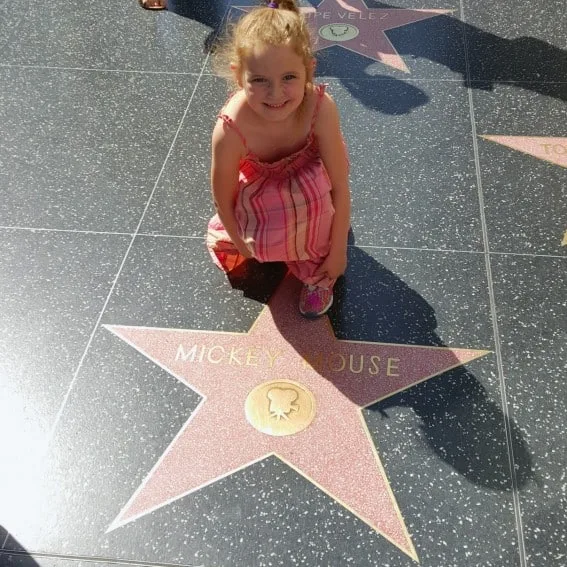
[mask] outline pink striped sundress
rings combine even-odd
[[[334,282],[326,277],[316,276],[315,272],[329,253],[334,209],[331,194],[331,183],[319,152],[318,142],[314,134],[314,126],[325,90],[325,85],[316,85],[317,99],[306,144],[302,149],[275,162],[267,163],[260,161],[251,151],[241,160],[239,168],[239,189],[235,206],[235,212],[239,233],[254,258],[261,262],[284,261],[294,275],[304,283],[329,287]],[[219,218],[216,214],[208,224],[207,245],[213,259],[220,268],[228,272],[241,263],[243,258],[234,247]],[[236,130],[247,150],[246,141],[230,117],[220,113],[219,118]]]

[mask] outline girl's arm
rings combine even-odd
[[[213,132],[212,140],[211,187],[215,207],[223,225],[235,246],[242,255],[248,258],[252,255],[239,235],[234,211],[238,189],[239,173],[239,164],[241,157],[241,143],[236,134],[230,130],[222,120],[218,120]]]
[[[333,279],[345,272],[347,261],[347,240],[350,227],[350,192],[348,179],[349,167],[348,159],[340,128],[339,114],[335,103],[331,97],[325,93],[321,105],[315,128],[315,133],[318,139],[321,156],[331,182],[333,203],[335,210],[331,235],[331,246],[329,255],[318,271]]]

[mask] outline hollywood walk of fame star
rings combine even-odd
[[[560,166],[567,168],[567,137],[522,136],[482,135],[482,138],[495,142]]]
[[[410,71],[386,35],[386,31],[440,15],[450,13],[452,10],[434,9],[369,9],[363,0],[324,0],[315,8],[301,8],[310,26],[314,39],[314,50],[318,51],[334,45],[339,46],[405,72]],[[234,8],[247,12],[256,6],[234,6]]]
[[[294,305],[300,283],[288,275],[248,333],[212,332],[107,325],[107,328],[202,396],[201,402],[110,527],[109,531],[136,519],[271,455],[278,457],[364,521],[413,559],[417,557],[364,419],[361,409],[418,383],[484,355],[487,351],[337,340],[326,316],[314,321],[306,321],[289,305]]]
[[[482,135],[481,137],[487,140],[492,141],[554,164],[567,168],[567,137],[520,136]],[[567,230],[563,236],[561,246],[567,245]]]

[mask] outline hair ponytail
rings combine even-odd
[[[275,0],[274,4],[277,4],[278,8],[279,9],[288,10],[293,12],[299,14],[299,9],[295,0]]]

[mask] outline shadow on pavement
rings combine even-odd
[[[459,366],[369,406],[370,411],[380,412],[384,419],[388,419],[388,410],[394,407],[409,407],[421,421],[421,430],[432,451],[469,481],[486,488],[509,491],[516,487],[522,487],[533,476],[531,456],[519,429],[514,423],[503,415],[501,407],[490,398],[485,388],[466,366]],[[440,347],[446,347],[436,330],[437,324],[434,310],[421,295],[412,289],[397,276],[359,248],[351,246],[349,250],[349,266],[344,278],[339,279],[335,288],[335,303],[328,313],[337,338],[347,340]],[[266,303],[287,271],[284,264],[263,264],[253,261],[240,273],[233,273],[230,278],[232,286],[243,291],[245,296]],[[304,339],[294,335],[282,309],[271,311],[278,329],[293,348],[302,355],[310,350]],[[358,404],[362,389],[351,380],[337,379],[337,375],[324,366],[320,373],[331,381],[347,396]],[[508,449],[502,432],[505,419],[507,420],[515,465],[514,481],[509,468]]]
[[[451,15],[440,15],[433,18],[406,26],[412,33],[412,38],[402,38],[398,41],[392,38],[400,31],[395,29],[385,32],[400,56],[418,59],[427,59],[443,66],[460,75],[464,86],[482,90],[492,90],[496,84],[514,82],[516,87],[536,92],[543,95],[567,101],[567,52],[533,36],[507,39],[482,30]],[[369,94],[366,89],[361,89],[360,79],[377,78],[367,70],[376,61],[338,46],[332,46],[316,53],[318,64],[318,75],[338,78],[356,99],[367,106],[388,114],[401,114],[427,102],[427,97],[421,89],[393,77],[383,77],[404,84],[404,92],[393,100],[380,100],[380,93]],[[204,51],[213,51],[216,42],[223,32],[223,18],[226,12],[226,2],[217,0],[210,2],[195,2],[191,0],[169,0],[169,11],[183,17],[198,21],[210,27],[211,31],[205,42]],[[367,0],[370,9],[397,9],[394,5]],[[463,45],[463,37],[466,42],[469,70],[463,50],[454,48]],[[230,9],[230,17],[238,17],[241,11]],[[242,5],[252,5],[256,2],[238,2]],[[320,2],[311,1],[312,6],[316,7]],[[341,0],[343,4],[348,4],[348,0]],[[343,77],[348,69],[348,78]]]

